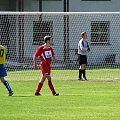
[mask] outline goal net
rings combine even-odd
[[[18,71],[27,71],[28,78],[32,75],[34,66],[33,67],[33,62],[32,58],[35,51],[39,45],[43,44],[43,38],[46,34],[52,36],[53,44],[54,42],[53,48],[57,57],[57,62],[52,64],[52,69],[59,70],[60,74],[58,79],[67,79],[65,80],[73,79],[77,79],[78,73],[78,67],[79,69],[78,60],[77,49],[78,43],[81,38],[81,32],[86,31],[88,36],[88,40],[90,45],[91,51],[88,55],[88,64],[87,73],[88,79],[93,80],[113,80],[120,79],[120,69],[119,71],[120,63],[120,32],[119,34],[120,28],[120,12],[109,12],[111,13],[104,12],[100,13],[92,12],[87,13],[85,12],[51,12],[53,13],[47,12],[41,12],[43,13],[37,12],[0,12],[0,40],[1,44],[7,48],[7,58],[6,67],[10,72],[9,76],[11,76],[18,72],[17,76],[21,76]],[[55,75],[55,71],[53,71],[53,76]],[[65,73],[65,70],[70,71]],[[56,77],[59,74],[56,72]],[[61,76],[62,73],[62,78]]]

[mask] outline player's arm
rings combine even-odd
[[[90,52],[90,48],[88,42],[87,43],[87,49],[88,47],[87,51]]]
[[[89,45],[87,51],[90,52],[90,48]]]
[[[33,57],[34,65],[35,70],[38,70],[37,59],[38,58],[34,55]]]
[[[53,58],[56,63],[57,59],[55,55],[54,54]]]
[[[37,60],[38,56],[40,56],[40,54],[41,48],[38,48],[34,54],[33,57],[34,67],[36,71],[38,69]]]
[[[52,50],[52,56],[55,62],[57,61],[56,55],[55,54],[53,50],[54,49],[50,49]]]

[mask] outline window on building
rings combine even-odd
[[[96,44],[97,43],[101,44],[104,43],[109,43],[110,35],[110,21],[92,21],[91,24],[91,42]]]
[[[51,21],[33,21],[33,45],[39,45],[43,44],[44,40],[44,38],[43,40],[44,36],[48,35],[52,36],[53,26],[53,22]]]

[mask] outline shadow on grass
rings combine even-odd
[[[30,95],[32,96],[22,95],[14,95],[11,97],[37,97],[33,95],[34,96]]]

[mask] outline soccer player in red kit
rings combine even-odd
[[[38,84],[35,94],[35,96],[40,96],[40,94],[41,96],[40,91],[46,78],[48,79],[48,85],[54,97],[55,96],[59,96],[59,93],[56,93],[56,92],[52,83],[50,74],[51,70],[52,56],[56,62],[56,57],[53,50],[51,46],[52,43],[51,36],[45,36],[44,39],[45,44],[41,45],[36,51],[33,57],[34,65],[36,70],[38,69],[37,60],[38,57],[40,57],[40,67],[42,72],[42,76],[41,79]]]

